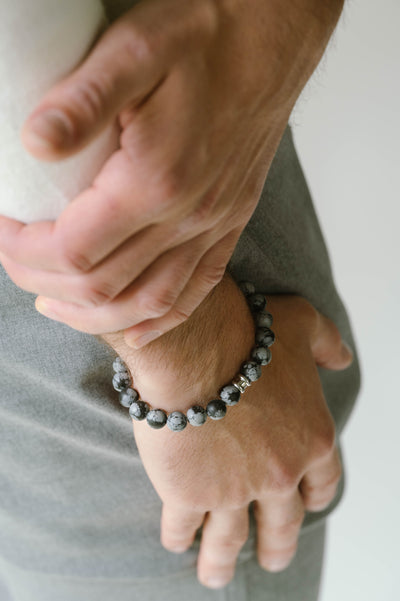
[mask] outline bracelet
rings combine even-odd
[[[193,426],[200,426],[204,424],[209,416],[213,420],[220,420],[226,415],[228,406],[236,405],[247,388],[261,377],[261,368],[271,362],[272,355],[270,348],[275,340],[275,335],[270,328],[273,321],[272,315],[265,310],[267,302],[265,296],[256,292],[254,284],[247,282],[241,282],[239,286],[247,301],[255,322],[255,345],[251,352],[251,359],[243,363],[237,376],[220,390],[218,399],[211,400],[205,408],[195,405],[189,408],[185,415],[182,411],[173,411],[169,413],[159,408],[153,408],[146,402],[140,399],[139,393],[133,388],[133,381],[128,368],[121,358],[117,357],[113,363],[114,376],[112,382],[114,389],[118,392],[121,405],[129,409],[129,413],[132,419],[139,421],[146,419],[147,423],[154,429],[159,429],[167,425],[171,431],[181,431],[189,424]]]

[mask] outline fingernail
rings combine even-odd
[[[343,359],[349,360],[353,358],[353,352],[349,345],[343,339],[342,341],[341,352]]]
[[[219,589],[225,587],[228,583],[227,579],[222,579],[217,577],[213,577],[205,581],[205,586],[206,586],[213,589]]]
[[[270,560],[266,569],[271,572],[280,572],[286,569],[290,563],[291,562],[286,559],[287,560]]]
[[[187,551],[188,549],[188,547],[173,547],[175,548],[170,548],[169,550],[174,553],[181,554]]]
[[[136,349],[141,348],[162,335],[162,331],[150,331],[137,338],[128,337],[126,341],[128,345]]]
[[[32,118],[24,129],[24,140],[28,147],[33,150],[50,150],[68,147],[72,138],[71,126],[66,117],[60,110],[48,110]]]
[[[38,312],[46,317],[47,317],[51,319],[55,318],[55,314],[43,299],[37,299],[35,302],[35,307]]]

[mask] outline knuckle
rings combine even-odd
[[[277,537],[285,540],[290,539],[297,538],[298,534],[304,518],[304,511],[301,515],[297,516],[291,520],[285,522],[281,524],[277,524],[273,525],[270,529],[270,533]]]
[[[218,204],[218,200],[221,192],[215,188],[205,194],[188,219],[187,227],[192,229],[201,231],[207,228],[208,229],[215,227],[223,215],[223,207]]]
[[[171,321],[175,324],[181,324],[185,322],[190,316],[192,312],[188,309],[183,307],[176,307],[173,309],[173,313]]]
[[[169,311],[175,302],[175,296],[173,291],[166,291],[161,294],[153,295],[146,293],[137,298],[137,308],[140,315],[151,318],[161,317]]]
[[[336,444],[336,432],[335,425],[332,418],[328,418],[330,419],[325,419],[323,424],[318,430],[314,438],[313,446],[314,448],[314,457],[320,458],[328,456],[332,453],[335,448]]]
[[[225,272],[226,264],[218,264],[213,266],[208,266],[201,274],[200,279],[201,277],[202,289],[208,293],[210,290],[219,284],[224,276]]]
[[[325,509],[334,499],[341,476],[341,469],[339,469],[323,486],[315,487],[307,485],[301,487],[302,494],[306,508],[310,511],[319,511]]]
[[[158,200],[161,198],[164,210],[167,210],[174,207],[177,200],[185,187],[185,179],[182,174],[182,170],[178,165],[165,170],[163,173],[158,176],[158,180],[155,184],[156,195]]]
[[[70,93],[69,104],[66,108],[66,114],[76,112],[80,122],[83,116],[91,122],[96,122],[101,116],[104,105],[104,99],[111,93],[113,85],[109,74],[105,71],[96,70],[95,74],[89,73],[85,74],[85,77],[76,82]],[[78,139],[80,135],[80,131],[73,131],[74,138]],[[71,124],[74,125],[76,119],[72,119]]]
[[[92,267],[91,262],[85,254],[75,249],[67,247],[62,251],[61,258],[63,264],[66,272],[73,273],[85,273],[89,271]]]
[[[299,475],[297,470],[291,465],[289,463],[279,459],[275,459],[270,461],[270,476],[269,483],[271,489],[279,493],[289,493],[296,489],[299,481]]]
[[[128,22],[121,22],[119,25],[120,47],[120,55],[124,63],[130,65],[135,65],[138,63],[145,63],[152,59],[156,54],[159,47],[159,35],[154,29],[143,32],[138,24],[134,24],[132,20]]]
[[[242,535],[235,533],[228,537],[227,536],[218,540],[215,545],[215,554],[219,557],[223,556],[230,557],[238,552],[243,546],[247,540],[247,536]]]
[[[109,302],[115,298],[117,291],[114,286],[106,282],[102,282],[97,284],[91,284],[84,286],[81,296],[87,305],[97,307],[105,304]]]

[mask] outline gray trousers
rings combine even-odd
[[[296,556],[289,568],[279,574],[268,574],[258,566],[250,550],[241,554],[237,567],[235,578],[225,589],[214,591],[205,588],[196,582],[195,569],[191,567],[167,578],[156,576],[132,579],[126,578],[114,579],[67,577],[51,575],[42,575],[24,570],[5,562],[0,563],[1,572],[5,577],[4,582],[9,585],[9,589],[0,589],[0,601],[110,601],[155,601],[168,599],[198,601],[317,601],[318,595],[324,547],[325,521],[321,520],[302,531]]]

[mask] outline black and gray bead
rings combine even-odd
[[[114,361],[112,366],[115,373],[128,371],[128,369],[126,365],[118,355]]]
[[[157,429],[164,427],[167,422],[167,414],[163,410],[159,409],[151,409],[147,414],[146,418],[148,423],[152,428]]]
[[[273,318],[271,314],[269,312],[265,311],[260,311],[262,312],[257,313],[255,317],[255,322],[258,328],[259,327],[271,327],[273,323]]]
[[[131,384],[131,378],[128,372],[127,371],[123,371],[115,373],[115,374],[112,381],[113,386],[116,391],[120,392],[125,389],[129,387]]]
[[[257,328],[255,337],[256,343],[260,345],[261,346],[269,347],[274,343],[275,339],[275,335],[273,331],[269,328],[267,327],[260,327],[262,328]]]
[[[201,426],[206,422],[207,418],[207,412],[203,407],[199,406],[192,406],[187,412],[187,418],[189,423],[193,426]]]
[[[129,408],[133,402],[139,400],[139,395],[137,391],[132,388],[128,387],[130,388],[123,389],[119,394],[119,400],[121,405],[127,408]]]
[[[141,421],[145,419],[148,414],[150,410],[150,406],[146,402],[139,400],[132,402],[129,408],[129,414],[131,418],[137,421]]]
[[[211,419],[215,420],[219,420],[223,418],[226,414],[227,410],[227,405],[221,400],[217,399],[209,402],[206,409],[208,415]]]
[[[247,297],[253,294],[255,294],[256,290],[254,283],[243,281],[239,283],[239,287],[245,297]]]
[[[260,365],[254,361],[248,361],[244,363],[243,363],[241,367],[240,372],[245,376],[252,382],[257,381],[261,376],[262,371],[261,369],[261,365]]]
[[[252,312],[258,312],[263,311],[266,306],[266,299],[264,295],[257,293],[256,294],[252,294],[246,299]]]
[[[269,348],[263,347],[256,347],[252,349],[251,358],[258,364],[263,366],[267,365],[271,362],[272,356],[271,350]]]
[[[240,391],[237,387],[232,384],[230,384],[223,387],[220,392],[220,396],[226,405],[231,406],[235,405],[239,402],[240,398]]]
[[[187,425],[187,419],[185,415],[179,411],[174,411],[168,415],[167,421],[167,425],[170,430],[175,431],[182,431]]]

